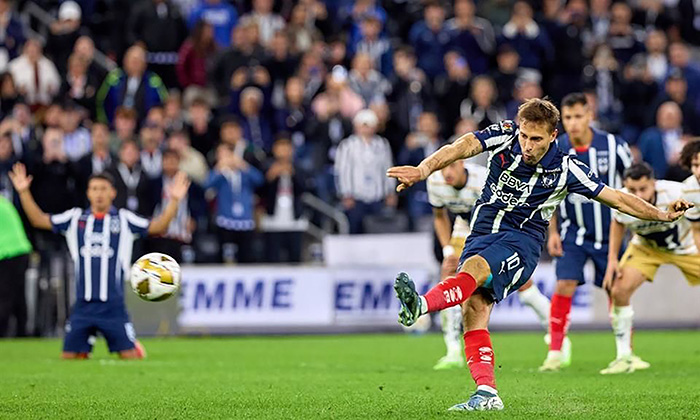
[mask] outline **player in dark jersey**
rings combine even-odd
[[[590,169],[575,157],[563,153],[555,144],[559,111],[550,101],[535,98],[525,102],[518,109],[519,128],[513,121],[503,121],[478,132],[467,134],[429,156],[416,167],[408,166],[389,168],[387,175],[399,180],[398,192],[426,179],[432,173],[460,159],[468,158],[485,151],[490,151],[487,182],[472,214],[470,235],[466,241],[457,275],[445,279],[422,296],[417,293],[414,284],[406,273],[399,273],[394,286],[401,304],[399,322],[410,327],[421,315],[465,303],[465,354],[477,389],[466,402],[455,405],[450,411],[500,410],[504,407],[496,389],[494,373],[494,354],[487,326],[492,305],[518,289],[529,279],[538,262],[549,220],[559,203],[570,193],[577,193],[644,220],[669,221],[679,219],[693,205],[682,199],[671,204],[668,211],[663,211],[632,195],[606,187]]]
[[[571,364],[570,345],[565,349],[565,343],[573,297],[577,287],[584,284],[583,269],[588,259],[593,262],[595,270],[594,285],[602,287],[608,259],[608,242],[612,211],[598,202],[576,194],[570,194],[560,203],[558,215],[554,214],[549,228],[548,251],[555,258],[557,283],[551,302],[549,325],[550,336],[549,353],[539,371],[556,371]],[[571,93],[562,100],[561,108],[563,125],[566,132],[557,139],[558,146],[565,153],[569,153],[588,166],[601,181],[612,188],[622,188],[622,173],[631,165],[632,159],[627,143],[614,135],[591,127],[593,112],[589,109],[586,97],[583,93]],[[637,369],[648,367],[647,363],[635,356],[634,362]]]

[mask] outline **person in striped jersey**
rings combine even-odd
[[[584,266],[589,259],[593,262],[595,270],[594,285],[601,287],[607,264],[608,242],[611,217],[611,211],[600,203],[577,194],[567,195],[559,207],[559,217],[555,213],[549,226],[548,251],[555,258],[557,282],[551,301],[549,328],[550,333],[549,352],[539,371],[556,371],[571,364],[571,350],[566,337],[574,293],[578,286],[585,283],[583,273]],[[562,122],[565,133],[558,138],[558,146],[565,153],[569,153],[588,166],[603,183],[613,188],[621,188],[621,178],[625,169],[630,166],[632,159],[627,143],[614,135],[591,127],[593,114],[583,93],[572,93],[563,98],[561,106]],[[641,369],[647,363],[635,357],[634,362]]]
[[[433,209],[435,233],[442,247],[443,259],[440,275],[442,279],[455,275],[465,241],[470,232],[468,220],[485,184],[488,173],[486,167],[459,160],[441,170],[433,173],[426,182],[429,201]],[[441,324],[447,353],[435,364],[434,369],[438,370],[463,367],[465,363],[462,346],[462,311],[458,305],[440,312]],[[532,308],[545,328],[547,328],[550,305],[549,299],[530,281],[518,289],[520,302]],[[456,217],[452,227],[448,211]]]
[[[691,208],[684,217],[672,222],[662,222],[642,220],[615,210],[611,224],[608,263],[603,285],[609,289],[612,301],[612,325],[616,343],[617,356],[600,374],[632,373],[639,368],[632,350],[632,330],[634,313],[630,300],[635,291],[646,281],[653,281],[657,270],[662,264],[671,264],[679,268],[689,283],[695,286],[700,285],[700,256],[691,232],[691,224],[688,217],[697,217],[697,209]],[[676,200],[686,195],[683,184],[672,181],[654,179],[653,169],[647,163],[636,163],[629,167],[624,174],[624,190],[662,209],[670,208]],[[622,258],[618,260],[619,253],[626,230],[630,230],[634,235]],[[648,363],[641,368],[650,367]]]
[[[19,195],[22,206],[30,222],[35,228],[55,231],[64,235],[75,267],[76,285],[76,300],[66,327],[62,357],[68,359],[86,359],[90,355],[97,331],[105,336],[110,352],[118,353],[121,358],[145,358],[145,351],[136,339],[134,330],[129,318],[124,300],[124,284],[130,271],[133,241],[141,236],[164,234],[177,211],[180,203],[187,193],[190,183],[184,173],[177,174],[169,188],[170,201],[161,215],[149,221],[125,209],[116,209],[111,205],[116,196],[113,178],[106,173],[94,174],[88,179],[87,196],[90,205],[88,209],[73,208],[63,213],[51,215],[44,213],[37,205],[29,189],[32,179],[23,164],[17,163],[10,174],[11,180]]]
[[[554,144],[560,113],[549,100],[534,98],[523,103],[518,110],[519,127],[512,121],[501,121],[481,131],[464,135],[451,144],[444,146],[421,162],[418,167],[406,166],[389,168],[387,175],[399,180],[397,191],[402,191],[455,161],[468,158],[485,151],[489,152],[487,181],[471,217],[471,233],[466,241],[456,276],[446,278],[422,296],[418,294],[408,274],[402,272],[397,276],[394,287],[400,302],[399,322],[407,327],[414,324],[420,316],[464,303],[464,320],[467,331],[464,335],[465,353],[470,372],[478,388],[467,401],[453,406],[452,411],[502,410],[504,406],[496,388],[494,372],[494,353],[488,329],[488,322],[492,306],[520,288],[530,277],[538,262],[550,219],[556,208],[568,194],[577,193],[641,219],[656,221],[673,221],[682,217],[691,204],[681,199],[669,204],[668,210],[662,210],[631,194],[607,187],[587,165],[575,157],[564,153]]]

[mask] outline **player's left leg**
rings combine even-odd
[[[637,268],[630,266],[622,267],[622,275],[614,281],[611,291],[612,306],[611,311],[611,316],[612,326],[615,337],[617,353],[616,358],[607,367],[599,372],[603,374],[631,373],[638,368],[643,369],[649,367],[648,363],[644,362],[640,359],[636,361],[633,360],[634,355],[632,351],[632,332],[634,312],[630,303],[631,296],[647,279],[643,273]]]
[[[466,402],[457,404],[448,410],[452,411],[490,411],[503,410],[504,406],[496,388],[494,368],[495,357],[488,329],[488,322],[493,304],[493,300],[478,291],[465,302],[464,319],[465,328],[464,339],[465,354],[471,375],[478,388]]]

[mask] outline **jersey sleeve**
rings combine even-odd
[[[120,210],[121,214],[125,217],[127,226],[130,232],[135,236],[139,237],[147,235],[150,223],[149,219],[142,217],[126,209]]]
[[[437,191],[438,187],[436,183],[435,177],[433,173],[428,179],[426,184],[428,196],[428,200],[431,206],[435,208],[443,208],[445,205],[444,201],[441,199]]]
[[[50,221],[52,225],[52,229],[55,233],[66,234],[73,221],[80,216],[81,210],[77,208],[72,208],[62,213],[50,215]]]
[[[493,124],[482,130],[473,133],[482,145],[484,151],[491,151],[506,143],[510,142],[515,136],[517,126],[512,120],[506,120]]]
[[[570,157],[569,164],[569,169],[566,182],[569,193],[576,193],[591,199],[595,198],[605,186],[604,184],[587,165],[574,157]]]

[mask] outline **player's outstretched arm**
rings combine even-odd
[[[157,235],[164,234],[167,230],[170,223],[177,213],[180,203],[187,194],[190,184],[189,180],[184,172],[178,172],[173,179],[173,181],[168,191],[169,202],[162,214],[153,219],[149,225],[148,230],[148,235]]]
[[[595,200],[626,214],[645,220],[669,222],[677,220],[684,215],[685,211],[695,206],[684,199],[677,200],[669,205],[669,211],[663,211],[641,199],[631,194],[605,186],[598,195]]]
[[[30,191],[31,183],[33,179],[31,175],[27,175],[25,166],[21,163],[16,163],[13,167],[9,174],[12,183],[19,196],[24,211],[33,227],[40,229],[51,230],[52,226],[49,215],[42,211],[35,201]]]
[[[432,173],[445,167],[458,160],[471,157],[483,152],[483,147],[481,143],[473,133],[467,133],[456,140],[452,143],[444,146],[423,160],[417,167],[411,166],[400,166],[390,168],[387,172],[387,176],[395,178],[400,182],[396,189],[399,192],[413,185],[418,182],[425,180]]]

